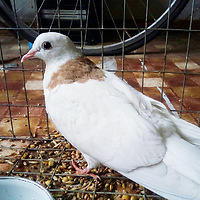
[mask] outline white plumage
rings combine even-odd
[[[93,63],[89,62],[75,47],[68,37],[58,33],[43,33],[37,37],[32,48],[22,59],[22,61],[32,57],[36,57],[44,60],[46,64],[46,69],[43,83],[45,98],[47,112],[59,131],[78,149],[82,152],[88,164],[87,170],[97,167],[100,163],[117,171],[132,180],[140,184],[166,198],[174,200],[200,200],[200,128],[194,125],[176,117],[169,112],[163,104],[144,95],[133,88],[113,74],[103,70],[96,69]],[[82,72],[80,66],[84,68],[87,62],[89,71]],[[76,62],[81,65],[76,67]]]

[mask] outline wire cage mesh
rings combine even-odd
[[[21,37],[20,32],[27,27],[19,27],[18,19],[16,16],[16,1],[11,1],[15,17],[15,26],[11,26],[4,21],[0,28],[1,33],[0,52],[1,57],[0,82],[0,175],[5,176],[18,176],[25,177],[40,183],[50,191],[55,199],[116,199],[138,200],[147,199],[164,199],[139,185],[127,179],[111,169],[102,166],[92,171],[102,179],[96,181],[89,177],[84,175],[77,175],[71,164],[72,159],[76,161],[80,167],[86,166],[84,159],[80,152],[73,147],[55,128],[53,124],[49,121],[46,113],[42,85],[42,81],[45,70],[45,66],[42,61],[36,60],[27,61],[25,64],[20,63],[21,56],[29,49],[28,42]],[[199,126],[200,112],[200,50],[199,41],[200,31],[197,27],[193,18],[196,12],[194,0],[189,1],[190,15],[188,19],[182,23],[169,24],[170,9],[168,15],[166,27],[156,28],[162,33],[149,43],[147,43],[147,28],[151,30],[156,30],[148,26],[148,1],[142,1],[145,6],[143,29],[144,33],[143,41],[144,45],[138,49],[127,53],[126,48],[125,41],[128,34],[126,24],[126,13],[129,8],[126,4],[126,0],[123,1],[122,12],[122,27],[113,26],[109,27],[104,20],[104,9],[108,8],[107,1],[102,1],[100,12],[100,19],[98,40],[94,46],[100,46],[101,52],[99,56],[87,56],[100,67],[104,67],[105,59],[113,60],[117,67],[116,74],[125,80],[136,89],[153,98],[163,102],[173,113],[188,121]],[[120,29],[121,47],[120,54],[116,56],[105,56],[104,48],[105,40],[103,36],[113,29]],[[80,40],[77,45],[82,49],[88,41],[84,41],[82,31],[87,31],[97,28],[92,28],[84,27],[82,22],[78,27],[72,28],[72,30],[80,30]],[[57,12],[54,12],[53,19],[57,18],[59,23],[59,6],[62,1],[55,1],[57,6]],[[47,30],[47,28],[41,28],[37,16],[36,19],[36,27],[30,29],[42,31]],[[59,31],[65,29],[64,27],[52,28],[53,31]],[[41,8],[45,1],[41,1],[40,4],[34,4]],[[9,31],[15,31],[15,38]],[[111,20],[113,22],[113,16],[109,13]],[[168,6],[173,1],[168,0]],[[77,4],[81,2],[76,0]]]

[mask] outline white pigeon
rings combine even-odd
[[[81,151],[88,164],[87,168],[81,171],[87,172],[91,169],[97,167],[100,163],[119,172],[126,177],[140,184],[158,194],[171,200],[200,200],[200,128],[194,125],[172,115],[162,103],[148,97],[139,92],[113,74],[99,68],[78,50],[69,38],[59,33],[50,32],[39,35],[36,39],[31,50],[22,58],[22,62],[30,58],[39,58],[45,61],[46,67],[43,83],[47,114],[65,138]]]

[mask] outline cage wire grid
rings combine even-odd
[[[40,61],[28,61],[24,64],[20,62],[22,55],[22,40],[20,36],[20,29],[16,16],[16,27],[1,27],[0,30],[17,30],[17,43],[19,54],[19,58],[13,61],[18,63],[18,68],[8,68],[4,58],[3,41],[0,42],[0,51],[2,63],[1,72],[1,80],[4,84],[2,90],[5,96],[5,101],[0,101],[1,116],[4,117],[3,113],[7,112],[6,118],[1,118],[0,125],[0,174],[3,176],[19,176],[28,178],[39,182],[51,192],[55,199],[115,199],[138,200],[164,199],[139,185],[127,179],[111,169],[102,166],[92,171],[102,179],[96,181],[89,177],[84,175],[77,175],[71,164],[72,159],[76,161],[80,167],[86,166],[83,156],[75,149],[71,145],[55,128],[49,120],[45,110],[45,106],[43,97],[34,101],[30,100],[35,96],[42,95],[40,91],[38,95],[36,89],[30,99],[30,95],[27,82],[35,76],[41,80],[44,74],[45,68],[44,64]],[[149,68],[149,56],[146,31],[145,34],[143,48],[127,56],[125,50],[125,40],[127,28],[126,27],[126,0],[123,0],[123,28],[114,27],[113,29],[118,29],[124,31],[121,37],[122,41],[122,50],[121,55],[116,57],[118,67],[116,74],[134,85],[130,80],[139,74],[140,83],[140,87],[136,88],[144,93],[147,92],[145,82],[149,75],[154,75],[161,78],[161,84],[157,89],[160,93],[159,100],[166,104],[173,113],[178,114],[182,117],[193,114],[196,118],[190,121],[199,125],[199,110],[184,109],[184,103],[188,80],[188,76],[200,78],[200,71],[196,70],[192,70],[188,69],[191,47],[194,43],[191,44],[191,34],[199,34],[200,29],[192,29],[195,0],[190,1],[191,5],[191,13],[188,27],[179,29],[169,27],[169,17],[167,23],[167,27],[159,29],[164,36],[164,47],[162,53],[162,66],[158,69]],[[174,32],[183,32],[186,36],[187,43],[184,66],[183,70],[168,70],[167,66],[168,60],[170,38],[169,35]],[[179,102],[179,109],[175,108],[168,103],[168,98],[166,94],[166,90],[165,81],[170,74],[183,76]],[[104,61],[106,57],[104,54],[104,31],[109,29],[109,27],[104,27],[104,10],[107,6],[104,0],[102,0],[101,9],[101,24],[99,21],[99,27],[101,42],[101,56],[97,57],[89,56],[90,59],[99,64],[104,68]],[[18,94],[10,92],[9,79],[16,75],[20,77],[22,92]],[[132,63],[133,68],[127,68],[127,60],[128,56],[137,57],[140,62],[140,68],[134,69],[134,63]],[[83,31],[87,32],[91,28],[84,28],[80,22],[81,42],[80,48],[83,49],[85,36]],[[58,27],[60,27],[59,12],[60,14],[59,6],[62,0],[57,0],[57,9],[54,15],[53,20],[58,16]],[[148,8],[149,0],[146,1],[145,23],[144,30],[148,29]],[[23,100],[18,102],[13,100],[17,95],[21,95]],[[36,16],[37,27],[36,29],[40,30],[38,16]],[[22,122],[17,126],[18,117],[23,118]],[[52,21],[49,30],[54,30]],[[18,112],[19,116],[14,113],[15,108]],[[76,28],[69,27],[69,32]],[[16,6],[14,0],[14,11],[16,11]],[[39,115],[43,118],[38,122]],[[150,93],[153,97],[155,91],[151,88],[154,93]],[[76,3],[82,5],[81,4],[81,0]],[[34,116],[34,110],[38,110]],[[43,0],[40,9],[45,1]],[[168,14],[170,16],[170,9]],[[130,74],[135,76],[129,76]]]

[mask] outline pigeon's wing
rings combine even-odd
[[[121,81],[119,78],[112,74],[108,74],[107,72],[107,75],[109,78],[110,83],[115,89],[120,91],[122,95],[126,96],[127,99],[137,111],[139,113],[145,117],[145,115],[148,119],[152,114],[153,110],[157,109],[162,110],[167,113],[169,113],[164,104],[146,96],[140,92],[139,92],[124,81]]]
[[[171,131],[179,135],[184,139],[193,144],[200,146],[200,128],[190,123],[175,116],[169,112],[165,105],[160,102],[153,99],[144,95],[133,88],[129,85],[123,82],[118,81],[117,77],[112,76],[111,82],[113,86],[117,89],[121,90],[124,95],[126,95],[126,96],[135,108],[143,117],[148,118],[151,123],[155,124],[155,126],[159,129],[163,127],[164,128],[165,128],[171,124]],[[166,135],[168,135],[167,132]]]
[[[179,130],[178,132],[181,137],[193,144],[198,146],[199,148],[200,146],[200,128],[197,126],[186,121],[179,118],[174,117],[176,116],[171,116],[172,119],[174,123],[178,129]]]
[[[200,168],[199,170],[200,162],[200,150],[191,144],[199,144],[200,132],[200,128],[174,116],[170,113],[162,103],[145,96],[132,88],[125,83],[119,81],[114,77],[110,80],[112,85],[117,86],[116,88],[123,92],[125,96],[129,99],[133,106],[141,115],[155,126],[157,131],[162,137],[167,150],[163,159],[163,160],[155,165],[138,168],[127,173],[119,170],[123,175],[135,181],[161,195],[167,198],[175,200],[176,199],[200,199]]]

